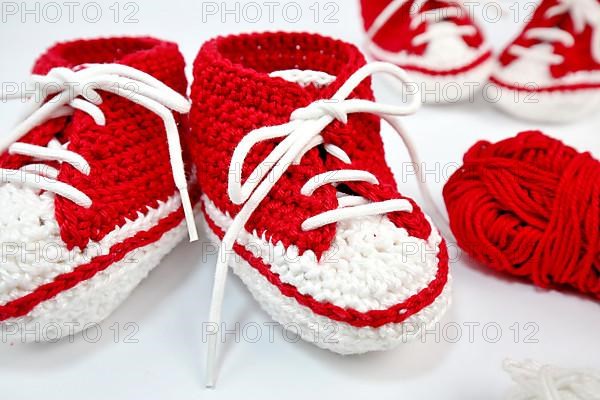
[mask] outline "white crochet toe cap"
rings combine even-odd
[[[468,45],[461,37],[451,36],[439,36],[429,42],[424,53],[419,55],[408,53],[405,51],[395,52],[384,49],[372,41],[368,43],[368,50],[372,55],[376,59],[398,65],[402,67],[421,68],[442,73],[453,70],[467,68],[458,74],[463,74],[468,72],[470,68],[474,69],[479,67],[477,60],[489,52],[489,47],[485,45],[475,48]]]
[[[398,228],[385,216],[369,216],[338,223],[335,237],[330,248],[319,259],[309,250],[300,255],[297,246],[285,247],[282,242],[272,243],[267,233],[261,237],[245,231],[238,236],[238,243],[261,259],[282,282],[295,287],[301,295],[309,296],[320,303],[329,304],[346,309],[352,309],[362,313],[374,310],[385,310],[403,302],[427,287],[437,277],[440,246],[442,238],[434,228],[429,238],[425,240],[410,236],[404,228]],[[211,220],[223,231],[231,224],[231,218],[221,213],[207,197],[203,196],[205,210]]]
[[[299,258],[295,257],[298,249],[288,248],[285,252],[286,256],[280,256],[284,251],[281,244],[277,245],[275,251],[276,257],[271,263],[271,269],[278,274],[282,282],[295,286],[300,293],[310,296],[321,303],[329,303],[342,308],[365,312],[376,310],[385,310],[406,300],[428,286],[435,278],[438,268],[438,255],[441,238],[435,230],[427,241],[409,236],[405,229],[396,227],[386,216],[371,216],[339,222],[334,240],[330,249],[317,261],[313,253],[309,251]]]
[[[69,269],[66,265],[68,257],[64,243],[61,239],[58,225],[55,218],[54,207],[54,194],[46,192],[40,193],[33,189],[8,183],[0,185],[0,242],[2,246],[0,269],[0,305],[28,293],[47,280],[48,276],[54,276]]]
[[[493,74],[494,78],[508,85],[525,86],[531,89],[537,89],[563,85],[574,85],[596,83],[600,82],[600,74],[595,71],[579,71],[567,73],[566,75],[558,77],[553,76],[547,63],[543,60],[539,60],[527,58],[517,58],[505,66],[499,64]],[[536,46],[532,46],[532,49],[543,49],[549,45],[541,44]]]
[[[59,276],[73,272],[79,267],[93,263],[99,256],[109,254],[114,245],[121,243],[139,233],[148,231],[181,209],[181,197],[176,193],[165,201],[158,201],[158,208],[148,208],[145,214],[139,213],[138,218],[114,229],[97,242],[91,240],[85,248],[68,249],[60,235],[60,228],[55,218],[55,198],[53,193],[37,191],[10,184],[2,184],[0,188],[0,242],[2,246],[0,268],[0,306],[9,306],[6,310],[0,309],[0,328],[11,325],[11,332],[25,341],[39,341],[50,340],[75,333],[106,318],[159,262],[185,235],[186,229],[185,222],[181,221],[177,226],[168,230],[157,240],[144,246],[135,248],[94,275],[83,279],[73,286],[64,287],[56,294],[35,304],[23,314],[15,304],[44,285],[55,282]],[[13,316],[11,310],[18,310]]]
[[[494,77],[507,84],[514,85],[530,85],[534,88],[540,86],[546,86],[551,84],[554,80],[551,74],[547,63],[539,62],[534,60],[518,58],[504,66],[499,66],[494,72]]]
[[[461,37],[451,36],[443,36],[437,38],[429,43],[423,55],[423,66],[436,70],[448,70],[460,68],[472,63],[483,54],[483,50],[470,47]]]

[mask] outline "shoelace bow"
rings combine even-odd
[[[381,62],[374,62],[361,67],[341,86],[331,99],[316,101],[306,107],[295,110],[290,117],[290,121],[281,125],[264,127],[253,130],[242,139],[234,151],[229,169],[228,194],[233,204],[243,205],[224,234],[217,258],[209,318],[209,322],[219,330],[229,259],[238,236],[256,209],[291,165],[300,163],[304,154],[320,145],[332,156],[347,164],[351,163],[349,156],[339,147],[324,143],[321,134],[326,127],[335,120],[346,123],[350,113],[370,113],[382,118],[396,131],[405,143],[413,163],[420,163],[414,146],[395,117],[413,114],[420,106],[418,95],[413,96],[407,104],[401,106],[381,104],[369,100],[348,98],[355,88],[368,77],[378,73],[388,74],[403,84],[410,82],[404,70],[392,64]],[[372,203],[360,196],[345,195],[338,192],[338,208],[311,217],[302,222],[301,229],[307,231],[340,221],[364,216],[383,215],[393,212],[412,212],[412,206],[407,199],[396,199]],[[307,181],[301,190],[302,195],[309,196],[322,185],[353,181],[361,181],[378,185],[378,179],[370,172],[359,170],[337,170],[317,175]],[[254,145],[271,139],[282,139],[266,158],[257,166],[246,181],[242,183],[241,171],[246,157]],[[217,332],[208,336],[207,371],[207,387],[214,387],[216,376]],[[420,168],[416,168],[421,192],[436,214],[440,214],[422,180]]]
[[[459,25],[452,23],[449,19],[463,16],[467,11],[453,0],[437,0],[448,3],[448,6],[425,11],[421,11],[428,0],[416,0],[411,6],[410,12],[412,19],[410,23],[410,29],[415,29],[424,22],[431,25],[426,31],[414,37],[412,41],[412,46],[420,46],[440,37],[454,36],[458,37],[471,36],[477,33],[476,28],[470,25]],[[372,24],[367,33],[368,38],[372,40],[375,36],[385,25],[409,0],[394,0],[389,3],[377,17]]]
[[[190,107],[189,101],[183,96],[151,75],[131,67],[120,64],[84,64],[77,70],[61,67],[54,68],[45,75],[33,75],[26,89],[10,95],[5,94],[0,97],[10,99],[27,99],[31,105],[28,116],[7,135],[0,137],[0,154],[8,149],[9,154],[15,154],[32,157],[36,160],[51,161],[69,164],[85,175],[90,174],[90,165],[81,155],[68,149],[68,143],[62,144],[53,138],[47,146],[42,146],[18,142],[29,131],[48,120],[64,116],[72,115],[76,109],[89,114],[97,125],[104,126],[106,122],[104,114],[99,106],[103,101],[98,91],[109,92],[123,97],[157,114],[163,121],[166,133],[174,182],[180,194],[191,242],[198,238],[186,179],[178,128],[172,112],[187,113]],[[93,202],[86,194],[74,187],[58,180],[58,170],[42,163],[27,164],[18,170],[0,169],[0,183],[17,183],[54,193],[70,200],[82,207],[89,208]]]
[[[582,33],[587,24],[593,28],[591,49],[593,59],[600,64],[600,4],[595,0],[558,0],[557,4],[547,9],[544,17],[548,19],[563,14],[568,14],[573,22],[573,26],[576,33]],[[508,51],[513,55],[523,58],[527,58],[541,61],[550,65],[554,65],[561,64],[564,60],[562,56],[554,53],[550,45],[553,42],[558,42],[567,47],[575,45],[575,39],[571,33],[558,27],[552,27],[550,28],[530,28],[524,34],[526,39],[539,40],[547,45],[532,47],[525,47],[518,45],[512,45]]]

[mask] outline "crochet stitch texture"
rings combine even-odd
[[[349,331],[348,337],[338,337],[337,346],[317,341],[319,346],[343,353],[351,353],[388,348],[400,342],[405,332],[400,324],[414,316],[425,325],[439,319],[448,302],[448,258],[444,242],[416,203],[398,192],[392,173],[385,161],[379,118],[368,114],[351,114],[346,124],[335,120],[321,132],[325,143],[338,146],[348,154],[352,163],[346,164],[316,148],[308,151],[297,164],[290,166],[252,215],[233,248],[240,257],[232,257],[232,269],[241,277],[264,308],[279,322],[295,321],[308,331],[310,322],[341,322],[341,332]],[[227,183],[232,154],[242,138],[250,131],[262,127],[279,125],[288,121],[292,112],[320,99],[328,99],[359,68],[365,64],[364,58],[355,47],[341,41],[304,33],[264,33],[220,37],[204,44],[195,61],[190,120],[192,130],[191,149],[203,194],[203,210],[211,235],[220,238],[240,207],[229,200]],[[395,212],[386,216],[329,225],[305,232],[300,225],[309,217],[337,207],[336,188],[331,185],[322,186],[309,196],[301,194],[302,186],[312,177],[329,170],[366,170],[377,177],[379,184],[363,182],[347,182],[337,188],[375,202],[391,199],[406,199],[412,207],[412,212]],[[301,84],[268,74],[286,70],[319,71],[336,77],[330,84]],[[249,175],[279,143],[277,139],[256,144],[246,157],[242,170],[242,181],[253,178]],[[374,100],[369,78],[359,85],[350,97]],[[402,253],[402,242],[414,244],[418,249],[414,259]],[[350,248],[336,247],[336,241],[345,236],[357,249],[353,256]],[[405,263],[419,265],[413,272]],[[432,273],[420,275],[421,266]],[[307,340],[316,341],[307,333],[301,335]],[[390,305],[391,299],[400,299]]]
[[[461,247],[480,262],[493,269],[528,279],[542,287],[570,287],[600,299],[600,163],[588,153],[580,153],[568,146],[537,131],[529,131],[496,143],[479,141],[465,154],[463,166],[453,174],[445,186],[443,194],[450,218],[450,225]]]
[[[99,90],[102,101],[98,106],[105,118],[105,125],[100,125],[86,112],[76,109],[70,115],[50,119],[34,128],[18,141],[45,147],[54,139],[70,151],[79,154],[90,166],[89,175],[84,174],[69,164],[49,160],[48,165],[58,169],[57,180],[77,188],[91,198],[91,207],[83,207],[59,195],[10,183],[0,184],[0,215],[1,239],[3,243],[14,243],[19,252],[5,255],[0,276],[0,323],[78,322],[77,330],[83,329],[83,323],[96,323],[107,316],[186,233],[180,197],[173,181],[164,122],[158,115],[124,95],[120,95]],[[33,73],[42,76],[61,66],[78,72],[88,64],[118,64],[133,68],[161,81],[181,96],[185,96],[187,87],[183,58],[176,44],[148,37],[136,38],[124,37],[75,41],[57,44],[41,56],[34,65]],[[0,156],[0,169],[17,170],[34,161],[32,157],[7,152]],[[50,245],[59,254],[49,258],[47,251]],[[175,121],[181,123],[183,117],[174,112]],[[36,254],[23,254],[36,248]]]
[[[503,93],[496,105],[508,113],[528,120],[547,122],[560,122],[575,121],[596,111],[600,105],[600,2],[593,0],[570,1],[566,0],[545,0],[540,2],[531,18],[517,37],[500,54],[497,65],[490,80]]]
[[[468,100],[472,96],[473,90],[479,90],[486,83],[493,66],[492,51],[481,30],[469,14],[469,10],[458,2],[443,0],[361,0],[361,11],[366,37],[365,50],[375,59],[395,64],[408,71],[413,82],[419,89],[424,103],[444,103]]]

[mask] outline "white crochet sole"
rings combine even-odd
[[[499,100],[495,102],[499,109],[513,116],[527,120],[538,122],[549,122],[562,123],[576,120],[592,113],[600,108],[600,89],[586,89],[567,91],[539,92],[528,92],[515,90],[495,84],[501,92]]]
[[[442,75],[438,76],[434,75],[426,74],[416,71],[406,70],[410,78],[417,84],[421,94],[421,101],[428,104],[451,104],[455,103],[475,100],[475,94],[482,90],[489,77],[494,65],[493,59],[491,58],[473,68],[460,74],[454,75]]]
[[[80,331],[99,323],[111,314],[129,295],[132,291],[149,273],[159,262],[168,253],[186,236],[187,230],[184,220],[177,227],[164,233],[159,240],[130,252],[121,260],[112,264],[107,268],[87,280],[81,282],[72,288],[64,291],[52,298],[39,304],[25,316],[6,320],[2,322],[2,328],[13,338],[29,342],[54,340]]]
[[[431,75],[412,70],[405,70],[409,76],[409,81],[413,83],[419,91],[421,97],[421,101],[427,104],[451,104],[475,100],[475,94],[481,91],[486,84],[494,65],[493,59],[490,59],[483,62],[469,71],[456,75]],[[382,77],[393,87],[398,87],[397,81],[392,79],[386,75]],[[405,88],[397,88],[405,92],[409,91]],[[414,90],[410,88],[412,94]]]
[[[430,304],[401,323],[389,323],[377,328],[371,327],[357,327],[316,314],[308,307],[301,305],[293,298],[281,294],[278,287],[269,282],[267,278],[238,254],[229,258],[229,264],[235,274],[240,277],[253,296],[267,313],[276,321],[306,341],[340,354],[354,354],[393,348],[400,344],[419,337],[422,332],[430,328],[439,321],[450,304],[451,281],[449,276],[448,281],[439,296]],[[224,214],[216,215],[215,211],[205,206],[205,210],[212,222],[227,218]],[[209,239],[217,244],[221,241],[205,221],[204,225]],[[257,249],[262,245],[258,243],[248,243],[245,247]]]
[[[411,79],[417,86],[421,94],[421,101],[428,104],[449,104],[466,101],[472,101],[474,94],[481,90],[486,83],[495,65],[493,58],[489,56],[486,60],[463,72],[455,74],[429,74],[415,70],[405,69]],[[398,65],[417,65],[430,70],[436,70],[441,67],[429,61],[424,57],[416,56],[402,57],[398,54],[387,51],[369,41],[366,45],[368,51],[374,59],[392,63]],[[470,59],[475,60],[487,51],[483,47],[480,51],[470,54]],[[446,69],[459,69],[460,65],[454,65]],[[386,80],[392,81],[385,75]],[[440,72],[445,70],[440,68]],[[462,65],[468,65],[468,62]]]

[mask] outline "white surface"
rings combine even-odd
[[[92,344],[96,331],[54,344],[21,344],[19,338],[0,338],[0,390],[4,399],[56,398],[117,399],[133,398],[222,399],[238,396],[273,398],[330,398],[344,393],[349,397],[368,395],[373,398],[500,399],[511,384],[501,369],[502,358],[509,356],[519,359],[530,357],[564,366],[586,366],[600,368],[599,315],[597,302],[576,295],[545,291],[486,272],[463,256],[452,265],[454,280],[454,304],[438,329],[452,340],[458,323],[463,335],[455,344],[430,332],[425,343],[419,341],[388,352],[346,357],[324,351],[306,343],[286,341],[279,328],[274,328],[274,340],[268,341],[268,319],[235,276],[228,281],[223,317],[230,327],[238,320],[242,325],[254,322],[262,326],[263,338],[257,343],[230,340],[222,347],[219,382],[216,391],[203,388],[205,347],[202,341],[202,323],[207,314],[214,261],[214,250],[202,236],[199,244],[181,244],[101,327],[102,339]],[[65,7],[60,23],[36,22],[31,14],[23,24],[20,15],[5,17],[0,26],[1,82],[23,82],[35,58],[54,41],[114,34],[149,34],[179,42],[190,64],[203,41],[217,34],[270,29],[317,31],[360,44],[363,40],[356,2],[337,1],[339,23],[314,23],[309,1],[299,1],[304,15],[298,23],[287,23],[278,12],[270,24],[266,8],[261,22],[235,22],[231,15],[225,24],[215,15],[202,22],[202,2],[167,1],[154,3],[138,2],[137,24],[113,23],[112,0],[101,4],[103,18],[97,23],[86,22],[76,10],[71,24]],[[478,139],[499,140],[525,129],[538,128],[582,150],[587,148],[600,158],[600,115],[575,124],[554,126],[527,123],[510,118],[480,99],[473,103],[427,108],[404,120],[429,168],[449,172],[460,161],[464,151]],[[399,139],[386,132],[388,159],[398,174],[402,191],[420,201],[413,175],[401,175],[407,157]],[[497,49],[520,28],[511,15],[498,22],[483,25]],[[0,104],[1,129],[8,130],[19,104]],[[487,323],[496,323],[503,331],[498,343],[487,342],[481,328]],[[430,174],[428,183],[442,206],[441,189],[447,174],[436,177]],[[394,101],[394,92],[379,80],[376,85],[379,100]],[[539,343],[524,343],[525,323],[534,323],[539,329],[535,336]],[[519,322],[521,336],[516,344],[510,327]],[[126,343],[125,334],[133,332],[133,324],[138,327],[134,343]],[[518,19],[523,20],[529,6],[523,2]],[[478,324],[470,341],[468,324]],[[320,3],[323,22],[325,2]],[[120,3],[122,21],[125,3]],[[120,335],[115,344],[115,326]],[[496,336],[492,326],[488,336]],[[493,9],[488,7],[488,14],[493,17]],[[247,329],[248,337],[256,331]]]

